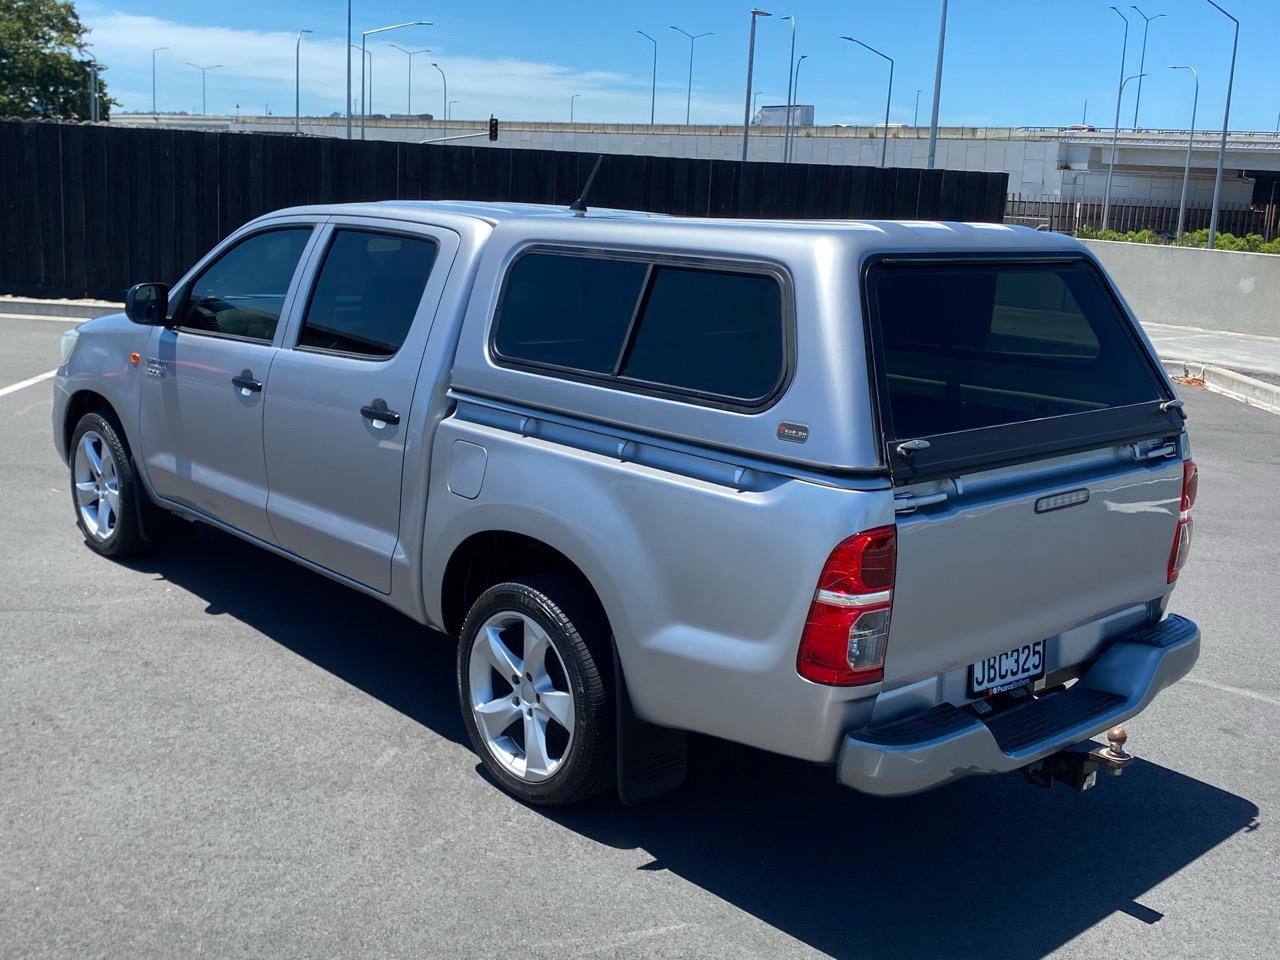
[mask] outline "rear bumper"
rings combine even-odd
[[[858,730],[846,736],[838,758],[837,776],[840,783],[871,795],[892,796],[920,792],[964,776],[1012,771],[1095,735],[1143,710],[1158,692],[1188,674],[1199,656],[1200,629],[1188,619],[1171,614],[1166,619],[1118,638],[1071,689],[1045,696],[984,720],[950,704],[942,704],[923,713],[879,727]]]

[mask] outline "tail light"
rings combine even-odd
[[[882,680],[892,608],[892,594],[896,571],[896,527],[886,526],[859,533],[841,542],[830,555],[822,571],[802,636],[797,659],[797,670],[802,677],[817,683],[842,686],[870,684]]]
[[[1174,539],[1169,558],[1167,572],[1167,582],[1172,583],[1176,580],[1188,557],[1192,541],[1193,521],[1190,512],[1195,503],[1198,490],[1198,467],[1192,459],[1183,460],[1183,478],[1179,519],[1176,526]]]

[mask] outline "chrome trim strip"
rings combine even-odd
[[[860,594],[846,594],[828,590],[818,589],[814,598],[815,602],[836,606],[855,607],[866,607],[884,604],[892,602],[892,590],[886,590],[872,593]]]

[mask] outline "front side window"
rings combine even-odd
[[[404,342],[424,292],[438,248],[431,240],[355,230],[336,230],[319,273],[298,340],[299,347],[381,358],[394,355]]]
[[[783,288],[777,276],[763,272],[686,266],[637,258],[614,259],[534,252],[519,258],[510,270],[496,317],[493,344],[498,357],[586,373],[624,387],[647,388],[742,404],[755,404],[773,394],[785,371]]]
[[[310,226],[267,231],[251,236],[237,244],[220,257],[195,280],[176,320],[178,326],[187,329],[269,342],[273,339],[291,282],[312,231]]]

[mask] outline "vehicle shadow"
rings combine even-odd
[[[1062,786],[1042,791],[1016,775],[968,780],[919,796],[884,801],[835,786],[831,770],[705,738],[692,738],[689,781],[680,791],[651,804],[625,808],[611,800],[572,809],[530,809],[598,842],[617,848],[643,850],[653,858],[638,869],[668,871],[834,958],[999,957],[1015,960],[1043,957],[1116,911],[1150,925],[1163,919],[1139,898],[1237,832],[1256,828],[1258,809],[1248,800],[1143,760],[1082,796]],[[453,645],[373,600],[221,533],[199,526],[191,539],[134,564],[206,599],[210,613],[232,616],[449,740],[466,742],[453,691]],[[266,592],[245,586],[270,583]]]
[[[133,569],[159,577],[205,600],[208,614],[232,616],[283,646],[453,742],[467,743],[454,688],[455,646],[447,637],[433,632],[373,598],[339,585],[290,561],[199,523],[185,537],[156,551],[124,563]]]

